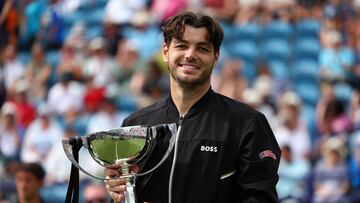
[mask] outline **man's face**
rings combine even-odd
[[[39,189],[41,188],[42,184],[42,182],[37,179],[36,178],[34,175],[28,172],[23,171],[19,171],[16,175],[16,186],[18,195],[20,199],[27,199],[29,200],[33,198],[39,194]]]
[[[218,57],[218,53],[214,54],[214,48],[211,43],[206,40],[207,32],[206,28],[197,28],[186,25],[182,39],[173,39],[168,47],[164,42],[163,47],[163,57],[164,61],[168,64],[168,68],[170,72],[172,78],[171,79],[183,86],[192,87],[206,84],[206,83],[210,84],[210,77],[213,69],[217,61]]]

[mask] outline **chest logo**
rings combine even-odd
[[[202,151],[209,152],[217,152],[218,150],[216,146],[204,146],[202,145],[200,150]]]

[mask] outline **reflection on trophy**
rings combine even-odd
[[[69,138],[62,139],[62,142],[65,153],[72,163],[72,166],[70,180],[65,202],[78,202],[79,182],[79,170],[92,177],[101,180],[107,180],[107,177],[98,177],[89,173],[80,166],[78,160],[78,152],[82,146],[88,149],[90,154],[96,162],[105,167],[105,166],[115,164],[122,164],[122,174],[119,178],[126,178],[127,182],[127,191],[125,194],[125,203],[135,203],[136,201],[134,190],[136,177],[145,175],[150,173],[160,166],[165,160],[173,149],[175,141],[175,135],[177,132],[176,124],[160,124],[162,125],[150,126],[132,126],[119,128],[106,131],[102,131],[79,137]],[[152,169],[138,173],[129,172],[129,168],[135,164],[139,164],[151,155],[152,151],[160,139],[164,139],[169,140],[168,148],[162,159]]]

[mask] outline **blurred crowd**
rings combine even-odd
[[[222,94],[252,106],[266,115],[282,150],[277,189],[281,202],[360,202],[360,0],[142,0],[1,0],[0,6],[0,202],[15,202],[17,198],[15,175],[22,163],[39,163],[45,172],[41,194],[46,202],[63,202],[69,178],[71,164],[64,154],[61,144],[61,139],[119,127],[127,115],[168,95],[168,73],[160,52],[162,43],[161,26],[163,21],[172,15],[185,10],[205,13],[216,18],[224,28],[225,36],[221,50],[221,57],[212,77],[212,88]],[[80,162],[88,172],[101,176],[103,169],[91,159],[86,151],[81,151]],[[91,178],[81,175],[82,183],[91,182]]]

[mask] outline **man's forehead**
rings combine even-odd
[[[187,25],[186,24],[182,33],[178,33],[178,35],[175,35],[173,39],[176,39],[180,41],[196,40],[197,41],[209,42],[209,39],[208,34],[209,36],[208,30],[204,27],[195,27]]]

